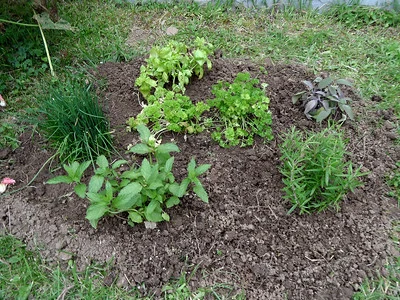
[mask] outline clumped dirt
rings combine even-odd
[[[365,109],[365,102],[350,90],[345,91],[355,100],[354,108],[360,120],[344,125],[349,142],[350,159],[371,173],[363,179],[365,185],[343,199],[340,212],[331,211],[310,215],[286,214],[290,206],[282,200],[282,178],[279,172],[279,136],[292,126],[305,130],[319,130],[319,126],[305,118],[300,109],[291,104],[291,94],[303,90],[302,79],[313,79],[314,75],[301,65],[275,65],[267,61],[263,65],[268,73],[261,72],[259,66],[249,61],[214,58],[212,71],[207,72],[203,79],[194,81],[188,86],[187,93],[195,102],[212,98],[211,86],[219,80],[232,81],[238,72],[247,71],[269,85],[267,91],[273,116],[274,141],[266,144],[258,139],[253,147],[222,149],[212,141],[208,133],[184,136],[168,133],[163,135],[163,141],[174,140],[182,151],[176,155],[176,177],[182,176],[189,159],[195,156],[197,163],[209,163],[213,166],[203,178],[203,183],[210,196],[210,204],[205,204],[192,195],[186,196],[181,205],[170,210],[171,221],[158,224],[157,229],[146,229],[144,225],[130,227],[120,218],[107,218],[101,221],[97,230],[93,229],[85,219],[87,201],[78,199],[67,185],[48,186],[43,183],[52,176],[46,167],[29,186],[17,193],[1,198],[0,216],[3,230],[24,239],[29,245],[43,245],[45,257],[61,260],[74,259],[81,268],[92,260],[105,261],[115,257],[115,270],[106,282],[117,281],[120,286],[140,285],[143,294],[159,293],[162,285],[172,278],[178,276],[185,267],[198,265],[199,269],[190,284],[195,287],[229,282],[237,290],[243,289],[248,299],[349,299],[365,277],[380,269],[388,256],[398,255],[389,238],[393,220],[399,220],[399,212],[394,199],[388,197],[385,177],[400,158],[400,151],[392,142],[394,117],[390,111],[371,111]],[[108,63],[98,66],[94,76],[106,79],[107,84],[102,97],[103,106],[115,131],[115,145],[123,152],[129,144],[137,141],[137,135],[125,131],[125,121],[141,110],[140,104],[143,100],[134,85],[142,60],[138,59],[129,63]],[[16,151],[2,151],[0,176],[14,177],[19,183],[12,189],[20,188],[30,181],[52,153],[46,150],[40,136],[26,133],[21,137],[22,145]]]

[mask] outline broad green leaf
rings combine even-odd
[[[179,204],[180,202],[179,198],[175,196],[173,196],[169,198],[165,203],[166,207],[169,208],[173,207],[174,206]]]
[[[78,184],[74,187],[75,194],[76,193],[81,199],[85,198],[86,190],[86,184],[80,183]]]
[[[104,204],[98,203],[94,204],[91,204],[88,208],[86,214],[86,219],[88,219],[89,220],[91,225],[96,229],[97,227],[98,222],[102,216],[103,217],[108,211],[108,206]]]
[[[120,193],[112,202],[112,206],[116,208],[117,210],[122,211],[126,211],[133,207],[136,204],[140,197],[140,195],[134,194],[135,195],[126,194],[122,194]]]
[[[41,25],[42,29],[59,30],[67,30],[74,31],[77,29],[70,25],[70,23],[62,19],[60,19],[56,22],[52,21],[48,12],[44,12],[39,15],[38,14],[34,14],[33,19],[34,19]]]
[[[127,163],[127,161],[125,160],[119,160],[115,162],[112,164],[112,169],[114,169],[114,170],[118,168],[122,165]]]
[[[193,190],[194,192],[203,202],[208,203],[208,195],[204,188],[201,184],[197,184],[199,185],[194,186]]]
[[[132,222],[137,223],[141,223],[143,222],[143,218],[142,217],[139,213],[135,211],[131,211],[130,213],[129,211],[129,218]]]
[[[346,112],[347,116],[352,120],[354,121],[354,117],[351,107],[349,105],[343,104],[345,105],[340,105],[341,110]]]
[[[154,200],[152,200],[146,208],[146,214],[152,214],[154,210],[158,210],[156,209],[160,208],[160,203],[158,201]]]
[[[151,190],[155,190],[163,186],[164,186],[163,182],[159,180],[155,181],[150,181],[150,184],[147,188]]]
[[[202,165],[201,165],[195,169],[195,173],[197,177],[198,176],[206,172],[211,166],[211,164],[204,164]]]
[[[321,122],[325,119],[331,114],[331,110],[326,110],[322,109],[318,114],[313,117],[317,120],[316,121],[320,123]]]
[[[104,155],[102,155],[98,157],[96,161],[97,164],[100,168],[107,169],[109,165],[108,161]]]
[[[142,143],[138,144],[137,144],[131,148],[130,148],[128,152],[132,152],[138,154],[147,154],[152,152],[150,151],[152,151],[150,147]]]
[[[45,183],[49,184],[53,184],[66,183],[68,184],[73,182],[72,178],[68,177],[70,176],[66,176],[62,175],[64,176],[58,176],[50,179]]]
[[[140,138],[142,141],[142,142],[147,144],[149,141],[150,135],[151,137],[151,133],[150,131],[145,125],[141,124],[136,127],[137,131],[139,132]]]
[[[323,89],[327,87],[331,84],[332,84],[333,80],[329,77],[322,79],[318,84],[318,89]]]
[[[107,200],[106,199],[103,195],[96,193],[89,192],[86,194],[91,203],[103,203],[101,204],[105,205],[107,204]]]
[[[76,171],[75,176],[77,182],[80,181],[83,175],[83,174],[87,168],[88,168],[91,163],[91,161],[87,161],[79,165]]]
[[[148,160],[147,159],[143,159],[142,164],[140,170],[142,175],[146,181],[147,183],[152,174],[152,168]]]
[[[303,92],[296,93],[296,94],[292,96],[292,103],[295,104],[302,98],[305,93],[305,91],[301,91]]]
[[[107,203],[110,203],[113,198],[114,191],[112,183],[110,181],[106,181],[105,188],[105,197],[107,201]]]
[[[191,180],[196,177],[195,169],[196,163],[194,158],[192,158],[187,167],[188,175],[188,176]]]
[[[75,161],[76,162],[74,162],[70,165],[63,164],[65,165],[63,165],[66,172],[67,172],[68,176],[74,179],[76,176],[76,172],[79,166],[79,163]]]
[[[161,215],[164,220],[168,222],[170,221],[170,217],[167,213],[163,212],[162,215]]]
[[[179,195],[183,195],[182,196],[186,194],[188,186],[190,184],[191,180],[188,178],[186,178],[181,182],[179,191]]]
[[[178,146],[172,143],[165,143],[167,144],[162,144],[157,147],[156,151],[160,153],[181,152],[180,151],[178,147]]]
[[[174,161],[174,157],[170,157],[166,162],[164,167],[164,171],[167,173],[171,172],[172,170],[173,165]]]
[[[352,87],[353,85],[351,82],[345,79],[339,79],[335,82],[338,84],[345,85]]]
[[[182,194],[180,194],[180,185],[176,184],[178,183],[174,183],[169,186],[169,190],[174,196],[181,197],[184,195]]]
[[[103,185],[104,181],[104,177],[99,175],[93,175],[89,183],[89,186],[88,191],[93,193],[97,193],[100,190]]]
[[[134,180],[140,177],[141,176],[140,169],[134,169],[126,171],[121,175],[121,178],[125,178],[129,179]]]
[[[118,195],[130,195],[132,196],[138,194],[142,191],[142,186],[137,182],[132,182],[126,186],[120,191]]]

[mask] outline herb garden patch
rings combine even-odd
[[[350,114],[346,103],[339,103],[343,112],[356,120],[343,123],[335,136],[330,136],[326,147],[314,147],[307,164],[297,161],[299,168],[307,168],[304,174],[281,172],[285,163],[290,162],[292,156],[279,149],[287,136],[293,143],[286,142],[286,149],[316,141],[289,134],[293,128],[305,134],[324,132],[327,122],[318,123],[304,116],[304,107],[292,104],[292,96],[304,90],[303,80],[312,82],[315,76],[303,66],[274,64],[268,60],[258,65],[249,61],[218,58],[207,59],[208,50],[198,51],[191,57],[179,57],[169,70],[143,69],[146,61],[141,59],[126,63],[104,63],[93,72],[97,81],[105,79],[107,86],[98,90],[101,106],[110,123],[113,145],[122,155],[106,159],[103,155],[97,161],[95,176],[90,164],[84,165],[75,179],[77,188],[67,184],[50,185],[45,183],[55,177],[68,175],[60,167],[53,175],[46,166],[26,189],[3,198],[0,213],[2,227],[17,236],[45,246],[44,255],[67,261],[73,259],[81,266],[95,260],[105,261],[115,257],[115,270],[107,280],[116,281],[121,285],[138,285],[144,295],[159,294],[163,284],[186,269],[190,272],[194,266],[200,267],[189,283],[194,286],[207,286],[218,282],[234,285],[234,292],[225,291],[228,298],[242,288],[249,299],[349,299],[363,280],[384,265],[387,255],[399,255],[389,240],[392,219],[399,218],[399,211],[384,181],[386,175],[400,158],[400,154],[384,129],[374,126],[381,121],[380,112],[366,112],[363,102],[352,88],[345,86],[340,92],[353,100]],[[44,147],[46,142],[41,135],[24,133],[21,147],[13,151],[1,151],[0,158],[7,163],[0,175],[14,178],[17,182],[10,190],[19,188],[28,183],[53,153]],[[285,184],[295,184],[289,174],[311,179],[303,184],[300,179],[297,193],[304,186],[315,190],[311,196],[303,193],[304,201],[299,205],[292,201]],[[310,197],[315,194],[318,199],[327,195],[333,183],[340,191],[340,199],[333,199],[331,205],[317,206]],[[324,149],[333,149],[326,155],[332,158],[330,169],[315,170],[315,162],[325,161]],[[176,82],[169,82],[163,73],[177,70],[179,66],[187,69],[174,75]],[[101,215],[90,214],[94,206],[109,200],[109,205],[102,205]],[[155,130],[154,140],[150,141],[148,133],[143,124]],[[165,152],[157,158],[157,148],[165,144]],[[385,120],[394,121],[394,116],[387,110]],[[58,178],[58,182],[73,182],[71,178]],[[126,198],[127,193],[137,194],[137,199]],[[340,178],[345,178],[350,186],[342,186]],[[137,201],[143,201],[147,206],[142,209]],[[143,71],[152,73],[145,79]],[[157,75],[162,84],[155,85]],[[166,55],[160,47],[158,55]],[[189,112],[176,110],[180,108],[185,107]],[[320,213],[307,214],[315,209]],[[344,168],[348,173],[337,173]],[[143,159],[143,155],[156,155]]]

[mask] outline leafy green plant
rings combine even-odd
[[[388,194],[393,197],[398,201],[400,207],[400,161],[396,163],[396,167],[397,167],[393,175],[389,177],[388,184],[392,187],[392,191]]]
[[[215,98],[207,101],[211,108],[216,108],[219,114],[216,118],[216,128],[211,137],[222,147],[229,147],[239,145],[243,147],[253,144],[254,136],[258,135],[268,140],[272,140],[273,138],[271,126],[272,122],[272,116],[269,110],[269,99],[265,94],[264,90],[255,86],[259,84],[259,79],[252,79],[249,73],[238,73],[232,84],[225,82],[220,82],[212,87],[212,92],[215,96]],[[267,85],[263,85],[264,89]]]
[[[165,129],[177,132],[183,132],[194,133],[203,131],[205,127],[201,124],[201,114],[210,108],[203,102],[193,104],[189,97],[184,95],[185,88],[194,74],[200,78],[204,76],[204,63],[210,70],[212,63],[208,57],[212,52],[212,45],[207,43],[201,38],[196,38],[195,43],[195,49],[191,50],[183,43],[175,41],[170,41],[168,45],[164,47],[157,47],[152,48],[146,66],[141,66],[141,72],[135,83],[148,103],[144,107],[141,113],[135,118],[133,117],[128,120],[128,130],[135,128],[140,124],[146,125],[152,122],[154,131]],[[171,87],[170,91],[167,87]]]
[[[171,41],[164,47],[160,47],[156,46],[151,49],[149,58],[146,60],[147,66],[141,66],[140,74],[135,83],[146,100],[149,98],[157,87],[164,87],[169,82],[172,87],[172,91],[183,94],[185,91],[185,87],[194,74],[201,78],[204,76],[204,63],[210,70],[212,66],[211,60],[207,57],[212,53],[212,45],[208,43],[202,38],[197,37],[194,43],[196,47],[191,51],[183,42]]]
[[[290,201],[292,205],[288,213],[292,213],[297,207],[300,211],[300,214],[306,213],[310,213],[315,211],[320,212],[332,206],[339,210],[339,203],[348,191],[352,191],[362,184],[357,178],[366,174],[360,172],[360,167],[354,170],[353,165],[351,161],[345,162],[345,149],[346,145],[343,138],[343,133],[339,130],[332,127],[329,127],[318,133],[305,133],[305,134],[293,128],[283,135],[283,142],[280,146],[282,164],[280,171],[283,176],[283,182],[285,186],[283,190],[285,193],[284,198]]]
[[[140,124],[146,125],[152,122],[152,127],[155,132],[165,128],[175,132],[180,132],[197,133],[203,131],[205,127],[202,123],[202,119],[201,115],[206,111],[209,110],[209,106],[203,102],[193,103],[190,98],[181,94],[169,91],[162,87],[158,87],[153,95],[149,95],[148,102],[149,104],[144,106],[141,112],[136,117],[131,117],[127,123],[129,132],[132,128],[136,128]]]
[[[57,150],[61,161],[88,160],[95,160],[96,157],[102,154],[108,155],[113,149],[108,121],[98,103],[96,96],[89,89],[76,82],[66,82],[50,89],[49,94],[42,99],[37,120],[39,128],[44,135]]]
[[[154,222],[169,221],[170,217],[164,210],[179,204],[182,197],[191,189],[202,201],[208,203],[208,195],[198,177],[204,173],[211,167],[208,163],[196,167],[196,161],[192,158],[187,167],[188,176],[178,183],[172,173],[174,158],[170,152],[179,152],[179,148],[174,144],[170,143],[162,144],[151,134],[148,128],[139,124],[138,129],[140,136],[141,142],[130,148],[129,152],[141,155],[146,155],[140,166],[133,166],[128,170],[121,173],[117,171],[121,165],[128,163],[123,159],[110,164],[105,156],[99,156],[96,161],[98,168],[95,169],[95,175],[91,177],[88,185],[81,182],[82,175],[91,162],[80,164],[76,162],[70,165],[63,165],[67,175],[55,177],[49,180],[47,184],[68,183],[75,183],[74,191],[80,198],[88,198],[90,202],[86,217],[95,229],[99,220],[106,215],[115,215],[124,212],[128,213],[128,221],[130,225],[147,221]]]
[[[317,77],[314,82],[306,81],[301,81],[307,86],[308,90],[297,93],[291,98],[294,105],[300,100],[302,101],[302,105],[304,108],[304,113],[308,119],[315,118],[317,122],[321,122],[325,119],[332,115],[336,116],[337,113],[341,113],[343,121],[347,119],[346,115],[352,120],[354,120],[354,116],[349,103],[351,99],[345,96],[339,86],[340,85],[352,86],[351,82],[344,79],[334,80],[330,77],[325,78]]]

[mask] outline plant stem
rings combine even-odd
[[[53,68],[50,55],[49,52],[48,47],[45,36],[39,21],[38,21],[36,17],[36,13],[34,11],[35,19],[37,20],[38,26],[40,30],[42,37],[45,48],[46,53],[51,73],[52,76],[55,77],[54,69]]]

